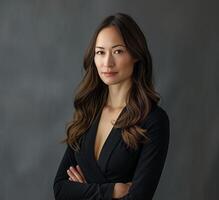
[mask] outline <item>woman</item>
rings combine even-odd
[[[117,14],[105,18],[99,26],[93,36],[84,58],[84,65],[85,73],[76,93],[74,102],[75,110],[72,122],[67,126],[67,136],[64,141],[67,145],[64,155],[58,169],[54,182],[54,191],[55,199],[60,200],[103,199],[109,200],[113,199],[132,200],[148,200],[152,198],[157,187],[165,161],[168,149],[169,139],[169,119],[167,113],[158,104],[160,98],[158,94],[154,89],[152,78],[152,62],[145,38],[142,32],[136,23],[129,15],[122,13],[115,13]]]

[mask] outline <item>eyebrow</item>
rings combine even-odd
[[[117,45],[112,46],[112,48],[118,47],[119,46],[126,47],[126,46],[119,44]],[[96,46],[96,48],[104,49],[104,47]]]

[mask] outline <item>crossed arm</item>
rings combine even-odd
[[[67,172],[69,176],[69,180],[72,181],[82,183],[87,183],[87,182],[79,165],[75,166],[77,167],[71,166],[67,171]],[[121,198],[126,195],[128,194],[129,188],[132,184],[132,182],[127,182],[129,183],[115,183],[114,189],[113,191],[112,198],[116,199]]]
[[[147,144],[143,145],[134,175],[132,181],[128,183],[105,183],[101,184],[93,183],[87,183],[82,171],[76,162],[69,147],[67,149],[65,153],[62,161],[60,165],[54,182],[54,192],[56,200],[80,200],[84,199],[89,200],[112,200],[112,198],[116,199],[125,200],[150,200],[152,199],[158,184],[164,165],[168,149],[169,139],[169,121],[168,117],[165,112],[155,112],[150,118],[147,123],[148,131],[151,140]]]
[[[68,146],[65,151],[64,155],[57,172],[54,182],[53,187],[55,198],[57,200],[94,200],[112,200],[112,197],[116,199],[126,195],[131,184],[130,183],[124,184],[126,183],[105,183],[101,184],[95,183],[87,183],[84,175],[81,169],[77,163],[74,156],[73,150]]]

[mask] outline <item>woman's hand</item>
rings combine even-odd
[[[130,186],[132,185],[132,182],[127,182],[129,183],[116,183],[114,187],[113,196],[113,198],[122,198],[124,196],[128,194]]]
[[[72,166],[69,166],[71,167],[67,170],[67,174],[69,175],[69,180],[71,181],[83,183],[87,183],[83,174],[78,164],[76,167],[76,168]]]
[[[83,174],[78,164],[76,167],[76,168],[72,166],[67,170],[67,174],[69,175],[69,180],[71,181],[83,183],[87,183]],[[127,182],[129,183],[116,183],[114,187],[113,196],[113,198],[121,198],[126,195],[128,194],[129,189],[132,184],[132,182]]]

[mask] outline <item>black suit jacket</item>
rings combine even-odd
[[[63,157],[54,180],[53,186],[55,198],[57,200],[112,200],[112,195],[115,183],[120,182],[126,183],[131,181],[132,184],[127,195],[119,199],[126,200],[151,200],[154,194],[158,184],[164,165],[168,149],[169,141],[169,119],[167,114],[159,105],[154,105],[151,110],[142,126],[143,128],[147,128],[147,133],[150,139],[150,141],[146,144],[141,144],[136,151],[126,147],[121,135],[121,129],[113,127],[103,146],[98,160],[95,160],[94,153],[94,145],[98,123],[100,118],[100,115],[96,117],[92,125],[82,137],[80,141],[80,152],[75,152],[68,146],[67,146]],[[80,166],[87,182],[88,183],[82,183],[70,181],[68,179],[67,169],[71,166],[76,166],[77,164]],[[126,111],[126,106],[120,114]]]

